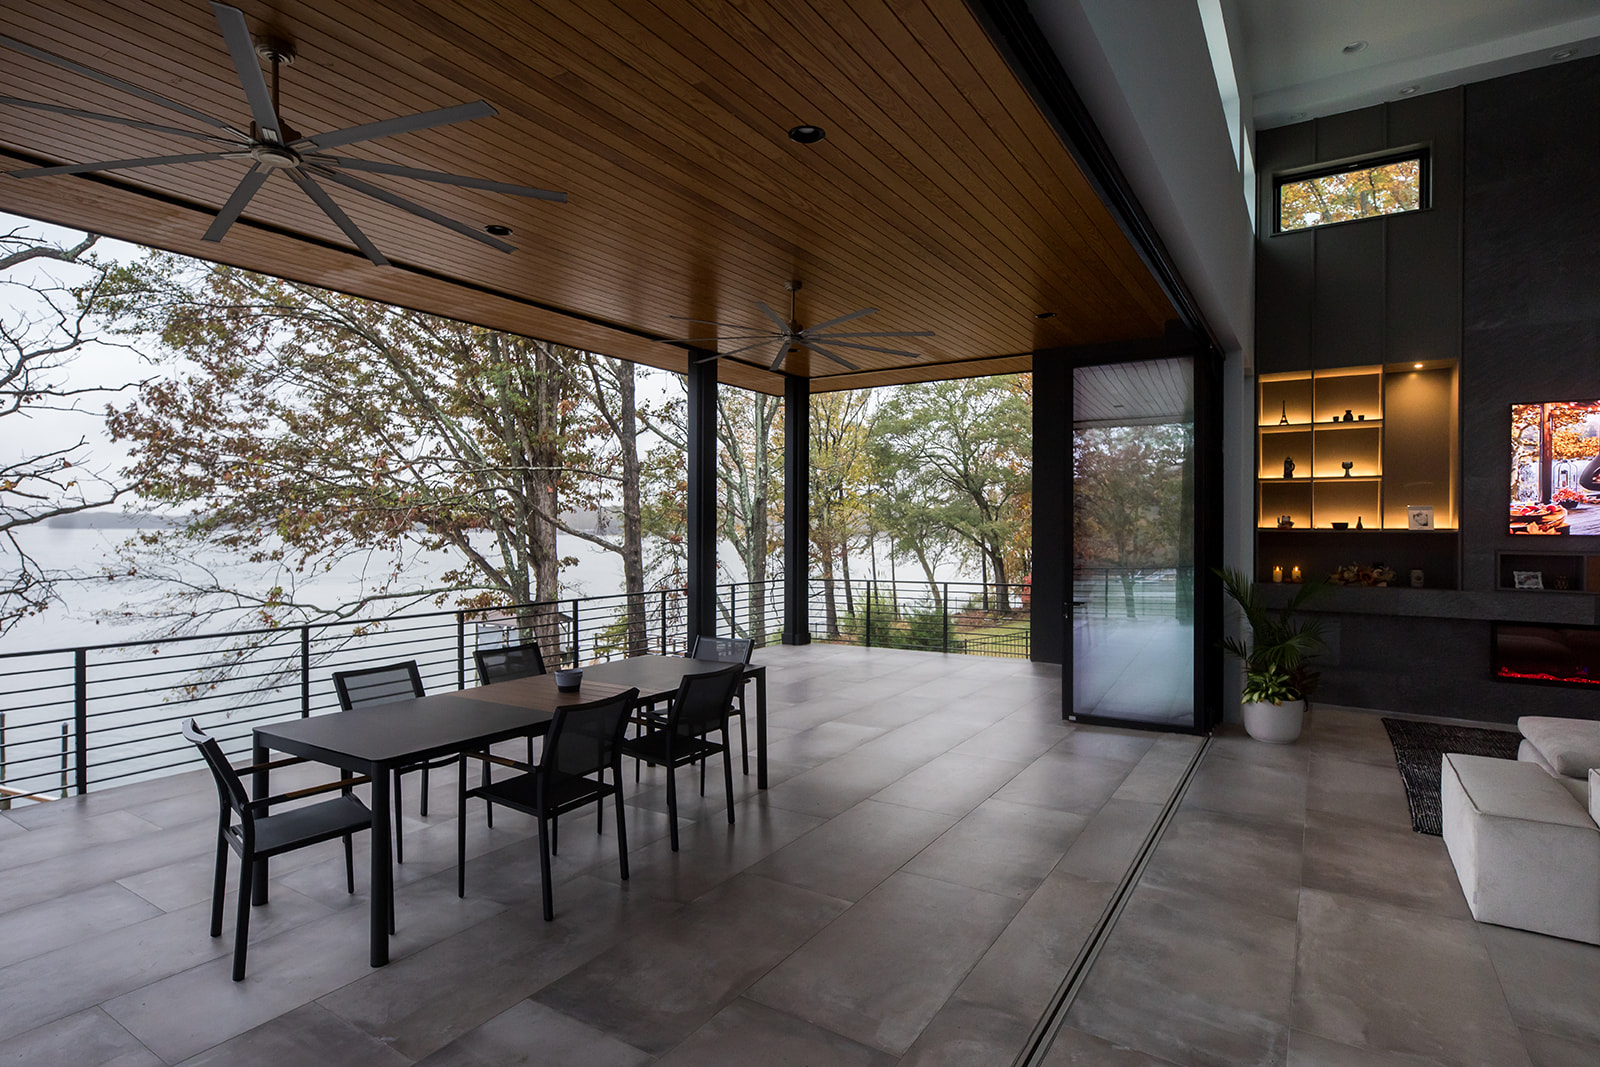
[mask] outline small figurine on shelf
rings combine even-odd
[[[1293,528],[1294,524],[1292,517],[1288,513],[1278,517],[1277,524],[1277,528],[1282,529],[1289,529]]]
[[[1284,472],[1284,478],[1292,478],[1296,465],[1291,457],[1286,457],[1283,468]]]
[[[1341,461],[1341,465],[1344,471],[1344,477],[1351,477],[1351,473],[1353,465],[1353,461],[1349,460]]]
[[[1359,530],[1363,529],[1362,517],[1358,515],[1356,522],[1355,529]]]
[[[1355,418],[1351,409],[1346,409],[1342,420],[1347,423],[1354,422]]]
[[[1279,425],[1287,425],[1289,421],[1287,417],[1286,408],[1286,399],[1282,406],[1282,414]]]

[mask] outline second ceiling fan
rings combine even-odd
[[[790,355],[803,347],[851,370],[861,369],[842,355],[841,350],[864,351],[920,360],[926,358],[920,353],[861,343],[865,339],[935,336],[932,331],[839,332],[834,327],[877,312],[876,308],[865,308],[807,327],[800,326],[797,316],[795,295],[802,287],[801,281],[793,280],[784,285],[791,298],[790,316],[787,322],[762,301],[755,305],[776,328],[732,324],[674,316],[677,320],[743,331],[739,334],[710,337],[674,339],[665,343],[690,343],[732,341],[750,342],[734,349],[705,356],[699,362],[730,357],[747,351],[775,345],[769,369],[776,372]]]

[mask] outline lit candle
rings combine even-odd
[[[1274,565],[1272,569],[1272,581],[1276,583],[1281,583],[1283,579],[1283,569],[1281,565]]]
[[[1297,583],[1302,581],[1301,568],[1297,565],[1293,565],[1291,573],[1291,581]]]

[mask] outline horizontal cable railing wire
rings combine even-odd
[[[1097,620],[1130,619],[1192,619],[1194,607],[1192,596],[1194,569],[1190,567],[1166,568],[1097,568],[1075,567],[1072,576],[1072,617],[1075,624],[1090,624]]]
[[[811,636],[816,641],[939,652],[1028,659],[1031,653],[1030,585],[969,582],[928,582],[826,579],[813,577],[808,584],[808,602]]]
[[[0,654],[0,811],[18,802],[64,796],[195,767],[192,747],[179,738],[180,721],[195,716],[235,760],[248,756],[254,726],[337,709],[333,672],[400,660],[415,659],[429,692],[476,685],[473,650],[537,638],[550,666],[595,662],[638,653],[684,654],[687,613],[685,590],[667,587],[636,595],[620,594],[475,610],[451,610]],[[764,633],[764,644],[778,640],[781,630],[781,579],[752,588],[748,583],[718,586],[718,600],[738,622],[723,632]]]

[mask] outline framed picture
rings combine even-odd
[[[1409,505],[1407,509],[1408,515],[1408,528],[1412,530],[1434,530],[1434,508],[1430,505]]]
[[[1543,589],[1542,572],[1538,571],[1514,571],[1512,573],[1515,589],[1530,589],[1539,590]]]

